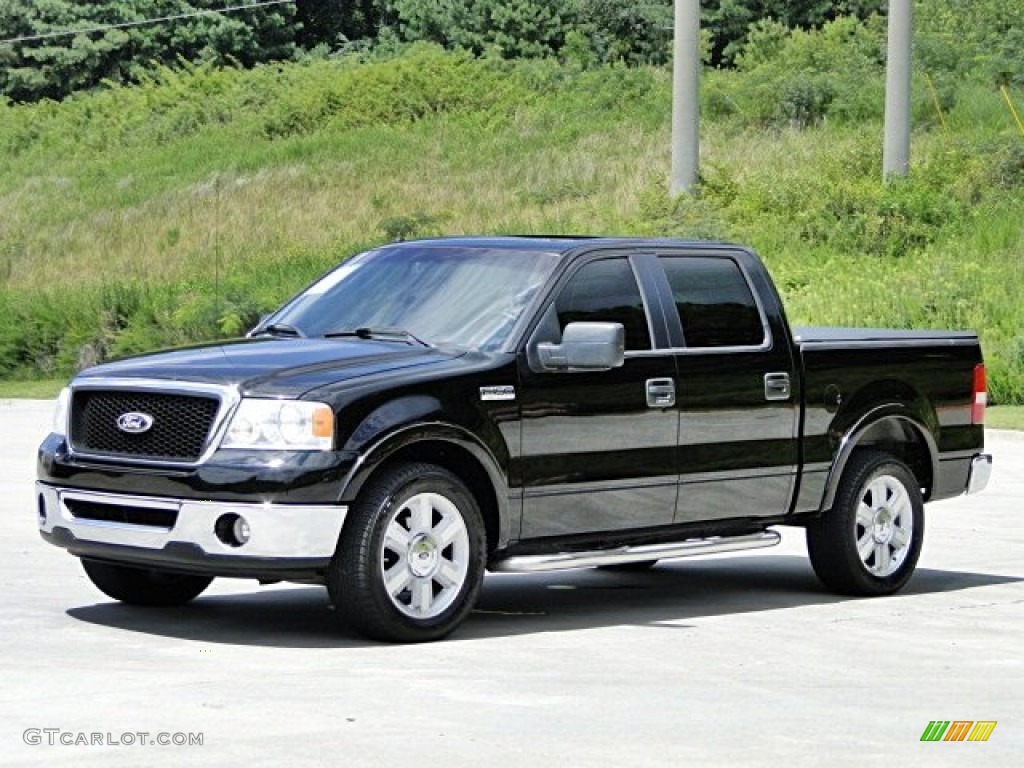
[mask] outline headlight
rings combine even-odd
[[[56,400],[52,424],[52,432],[57,435],[66,437],[68,429],[68,420],[71,392],[70,388],[65,387],[61,391]]]
[[[334,417],[332,409],[323,403],[285,400],[243,399],[231,419],[221,447],[226,448],[268,450],[329,450],[333,449]]]

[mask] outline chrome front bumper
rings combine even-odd
[[[972,494],[982,491],[987,485],[991,476],[993,459],[991,455],[986,454],[982,454],[973,458],[971,465],[965,492],[968,494]]]
[[[151,550],[155,552],[182,545],[187,545],[219,560],[224,558],[294,560],[329,559],[334,553],[348,507],[340,505],[292,505],[276,503],[248,503],[189,500],[82,491],[57,487],[36,482],[38,528],[44,537],[56,541],[72,537],[76,542],[132,548],[136,551]],[[68,504],[75,501],[103,507],[162,512],[175,520],[171,526],[117,522],[75,516]],[[217,536],[217,522],[226,515],[236,515],[245,519],[251,535],[246,543],[234,547]]]

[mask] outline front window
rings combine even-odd
[[[556,302],[556,308],[559,324],[563,333],[569,322],[584,321],[614,322],[623,324],[625,331],[625,350],[647,350],[652,347],[643,300],[630,264],[625,258],[611,258],[589,262],[577,271],[562,291]]]
[[[272,318],[272,323],[289,325],[309,337],[362,328],[403,330],[431,344],[485,350],[498,350],[505,344],[517,320],[557,264],[558,257],[555,253],[495,248],[427,245],[388,246],[356,255],[311,286]]]

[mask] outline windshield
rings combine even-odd
[[[274,324],[289,326],[310,337],[358,329],[400,329],[432,344],[496,351],[504,344],[519,316],[558,262],[556,253],[479,247],[425,245],[421,246],[388,246],[356,255],[315,283],[269,320]]]

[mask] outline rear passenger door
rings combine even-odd
[[[754,278],[765,279],[749,253],[711,250],[704,252],[661,252],[659,257],[669,293],[667,318],[677,371],[676,389],[680,421],[678,464],[680,488],[675,521],[679,523],[721,519],[780,515],[788,510],[798,464],[798,380],[783,317],[775,304],[774,289],[767,283],[752,285]],[[760,296],[766,295],[773,304],[766,308]]]

